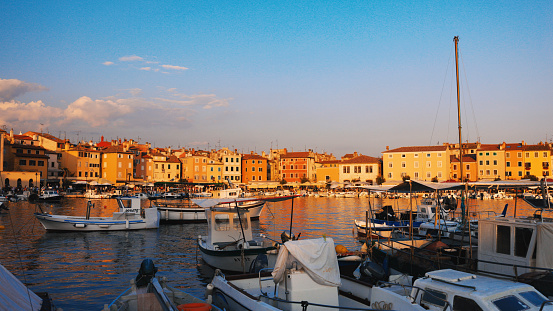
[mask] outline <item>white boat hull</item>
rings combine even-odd
[[[163,221],[171,221],[194,222],[206,222],[207,220],[205,212],[206,208],[200,207],[172,207],[156,206],[160,212],[162,222]],[[259,219],[265,204],[265,202],[261,201],[246,207],[245,208],[249,211],[251,219]],[[219,215],[220,219],[228,219],[228,216],[224,215]]]
[[[137,214],[131,213],[114,213],[114,217],[91,217],[87,220],[86,217],[55,215],[40,213],[35,213],[35,216],[40,222],[46,230],[57,231],[105,231],[128,230],[155,229],[159,227],[159,212],[154,208],[149,208],[144,210],[145,214],[144,218]]]
[[[229,247],[229,250],[215,250],[209,249],[205,241],[200,238],[198,241],[198,245],[203,259],[209,266],[226,271],[245,273],[249,271],[252,262],[256,259],[259,254],[265,254],[273,248],[261,247],[251,247],[247,249],[246,248],[242,254],[242,250],[236,248],[236,246],[232,247]],[[276,259],[276,256],[267,256],[273,259],[273,266]]]

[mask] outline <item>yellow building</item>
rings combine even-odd
[[[201,155],[191,155],[187,156],[183,154],[180,158],[182,165],[182,175],[185,180],[192,183],[205,183],[212,182],[208,179],[207,170],[207,165],[210,160],[207,156]]]
[[[71,147],[66,143],[66,149],[62,150],[61,166],[65,171],[66,177],[71,179],[84,181],[97,179],[97,178],[101,177],[101,152],[93,149],[86,145],[80,145]]]
[[[389,146],[383,153],[382,162],[383,160],[383,176],[388,183],[398,183],[402,181],[403,177],[407,176],[411,179],[416,180],[429,181],[436,180],[440,182],[445,181],[449,178],[450,162],[450,151],[448,147],[444,145],[442,146],[422,146],[402,147],[395,149],[389,150]]]
[[[168,156],[159,153],[151,154],[153,161],[153,182],[176,182],[180,181],[181,177],[181,163],[179,159],[175,156]]]
[[[505,151],[505,179],[510,180],[518,180],[522,179],[525,174],[524,163],[524,142],[520,143],[512,143],[506,144],[504,141],[501,148]]]
[[[124,184],[132,180],[133,174],[133,164],[134,154],[130,152],[125,151],[122,146],[118,145],[105,148],[101,150],[102,154],[101,161],[102,178],[109,180],[111,183],[120,184]]]
[[[339,164],[339,182],[348,182],[359,181],[366,182],[372,184],[376,184],[376,178],[381,175],[379,170],[380,164],[380,159],[364,155],[360,155],[355,157],[342,160]]]
[[[524,175],[527,176],[531,175],[535,176],[539,179],[550,176],[550,172],[551,168],[550,166],[551,160],[551,148],[547,145],[541,143],[536,145],[528,145],[524,146]]]
[[[209,159],[207,165],[207,176],[209,181],[215,183],[219,183],[223,181],[223,170],[224,166],[222,162],[211,159]]]
[[[153,157],[148,154],[142,154],[142,153],[135,157],[134,174],[134,179],[141,179],[146,182],[153,182],[154,180],[153,161]]]
[[[505,180],[505,150],[501,149],[502,145],[494,144],[480,144],[480,145],[477,151],[478,175],[479,180],[493,180],[498,179]]]
[[[317,182],[322,183],[339,182],[340,178],[340,167],[339,167],[341,160],[332,160],[330,161],[323,161],[315,163],[316,169]]]

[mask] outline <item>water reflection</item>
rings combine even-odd
[[[170,283],[176,287],[185,289],[198,296],[203,296],[205,286],[213,277],[213,269],[201,263],[196,245],[197,236],[207,233],[206,224],[179,224],[163,225],[157,230],[106,232],[46,232],[33,215],[38,206],[25,202],[10,203],[8,212],[0,214],[0,224],[6,227],[0,233],[0,262],[8,269],[36,291],[48,291],[53,297],[57,306],[67,310],[99,310],[129,286],[129,281],[136,276],[141,261],[145,258],[152,258],[159,269],[158,275],[167,277]],[[259,221],[252,222],[254,232],[265,234],[275,240],[280,240],[281,231],[289,230],[292,219],[292,231],[297,237],[301,232],[301,238],[317,238],[325,235],[352,250],[359,249],[360,245],[353,237],[353,219],[363,219],[369,205],[369,198],[307,198],[296,198],[293,203],[294,215],[290,217],[292,206],[291,201],[268,203]],[[57,214],[76,215],[86,215],[86,199],[66,199],[56,204],[40,204],[43,209]],[[513,215],[515,200],[469,201],[469,210],[493,210],[499,213],[507,202],[510,207],[508,215]],[[90,216],[110,216],[118,208],[115,200],[97,200]],[[389,199],[379,200],[370,199],[370,203],[375,209],[387,204],[401,209],[409,207],[409,200],[403,199],[393,200]],[[531,214],[534,210],[521,200],[517,200],[517,214]],[[143,201],[144,206],[149,206],[149,201]]]

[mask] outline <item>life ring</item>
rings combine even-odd
[[[210,311],[212,307],[211,306],[210,304],[204,303],[190,303],[186,304],[178,305],[177,308],[180,311]]]

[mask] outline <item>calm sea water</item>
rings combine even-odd
[[[128,287],[135,276],[143,259],[152,258],[159,270],[158,276],[166,276],[172,285],[185,290],[199,297],[203,297],[205,285],[212,279],[213,270],[201,262],[196,245],[196,236],[206,234],[206,224],[163,224],[156,230],[105,232],[46,232],[33,215],[39,205],[25,202],[9,203],[10,210],[0,214],[0,223],[5,229],[0,231],[0,263],[36,292],[48,291],[57,306],[66,310],[100,310]],[[357,250],[361,247],[354,237],[353,219],[364,219],[369,204],[369,198],[324,198],[304,197],[293,199],[292,231],[296,236],[301,233],[301,238],[332,237],[337,244],[341,244],[352,250]],[[254,221],[253,227],[256,232],[264,234],[276,240],[280,240],[280,233],[290,228],[292,200],[276,203],[268,203],[259,221]],[[40,204],[45,211],[58,214],[73,215],[84,215],[86,210],[86,199],[66,199],[59,204]],[[513,214],[514,200],[469,201],[470,211],[491,210],[500,213],[506,203],[510,205],[509,215]],[[117,208],[116,200],[94,200],[95,206],[90,216],[110,216]],[[370,199],[371,206],[391,205],[397,208],[406,208],[410,205],[407,199],[386,200]],[[528,214],[534,210],[521,200],[517,200],[517,215]],[[142,203],[147,206],[147,200]]]

